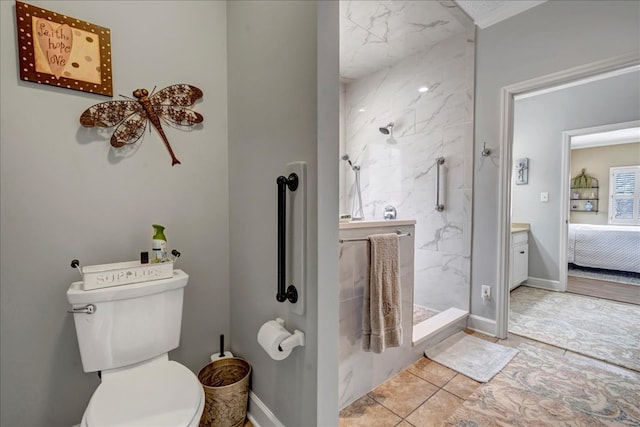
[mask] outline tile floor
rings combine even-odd
[[[416,325],[438,314],[439,313],[426,307],[414,303],[413,310],[413,325]]]
[[[381,426],[422,427],[439,426],[482,384],[426,358],[422,358],[397,375],[391,378],[341,411],[339,421],[339,427]],[[517,347],[522,341],[546,350],[564,354],[565,350],[512,334],[504,341],[474,331],[465,331],[476,337],[510,347]]]

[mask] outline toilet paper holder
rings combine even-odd
[[[305,336],[303,332],[296,329],[293,334],[284,327],[284,321],[281,317],[274,320],[270,320],[263,324],[257,334],[257,339],[259,344],[272,359],[278,361],[283,360],[290,356],[294,348],[305,345]]]
[[[288,351],[298,346],[305,346],[305,336],[303,332],[299,330],[295,329],[293,334],[289,337],[285,339],[279,344],[278,349],[281,351]],[[280,318],[275,318],[276,322],[280,324],[280,325],[284,327],[284,320]]]

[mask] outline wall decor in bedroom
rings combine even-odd
[[[203,121],[203,115],[188,108],[203,96],[203,91],[194,86],[186,84],[176,84],[150,94],[146,88],[136,89],[133,93],[134,99],[111,101],[96,104],[84,111],[80,118],[80,124],[85,127],[116,127],[111,137],[110,142],[113,147],[118,148],[138,142],[143,135],[149,121],[156,129],[160,135],[172,159],[172,166],[181,163],[176,157],[161,124],[161,119],[167,123],[179,127],[190,127]]]
[[[586,173],[586,169],[582,168],[581,173],[571,179],[571,211],[588,212],[593,212],[597,214],[599,210],[599,182],[597,178]]]
[[[22,2],[16,0],[16,14],[20,76],[21,80],[99,94],[111,97],[113,93],[110,30],[84,21]]]

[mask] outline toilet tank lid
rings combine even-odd
[[[173,277],[169,278],[117,286],[87,290],[82,290],[82,282],[75,282],[71,284],[66,293],[68,301],[72,304],[85,304],[127,299],[164,292],[173,289],[182,288],[186,286],[189,276],[181,270],[173,270]]]
[[[126,375],[120,375],[100,384],[90,400],[86,413],[87,425],[92,426],[165,426],[187,426],[192,420],[205,396],[202,386],[194,373],[179,363],[172,361],[159,362],[126,371]]]

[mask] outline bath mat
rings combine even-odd
[[[472,336],[462,332],[458,332],[435,346],[425,351],[425,355],[430,359],[477,381],[486,383],[494,376],[517,354],[518,350],[489,342]]]

